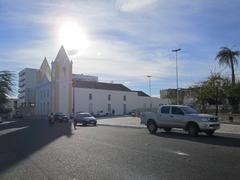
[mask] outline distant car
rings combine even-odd
[[[129,112],[129,115],[133,116],[131,117],[136,117],[137,113],[136,114],[136,110],[131,110],[133,111]]]
[[[110,114],[108,112],[100,111],[99,110],[96,114],[96,116],[101,117],[108,116]]]
[[[57,122],[69,122],[69,118],[64,114],[60,112],[56,113],[54,115],[54,121]]]
[[[23,114],[18,111],[17,110],[16,114],[13,115],[13,118],[23,118]]]
[[[95,117],[88,113],[79,113],[75,115],[74,119],[74,123],[78,124],[79,123],[83,125],[91,124],[95,126],[97,125],[97,121]]]

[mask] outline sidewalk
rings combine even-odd
[[[133,128],[137,128],[141,129],[146,128],[146,126],[141,124],[140,123],[140,118],[136,117],[119,117],[115,118],[99,119],[98,120],[98,125],[107,126],[118,127]],[[223,133],[234,134],[240,134],[240,125],[232,124],[228,124],[222,123],[221,126],[221,128],[215,132]]]

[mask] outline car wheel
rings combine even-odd
[[[188,131],[190,136],[197,136],[199,131],[199,129],[197,125],[193,123],[191,123],[188,127]]]
[[[208,136],[212,136],[214,134],[215,130],[209,130],[205,132]]]
[[[147,127],[151,135],[152,134],[156,134],[158,128],[156,124],[153,120],[151,120],[147,123]]]
[[[170,132],[172,128],[163,128],[165,132]]]

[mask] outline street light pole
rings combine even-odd
[[[179,94],[178,81],[178,51],[181,51],[180,47],[179,49],[175,49],[171,51],[176,53],[176,79],[177,91],[176,95],[177,93],[177,102],[175,103],[179,104]]]
[[[147,76],[149,80],[149,88],[150,102],[150,109],[152,109],[152,105],[151,94],[151,77],[153,76],[148,75]]]

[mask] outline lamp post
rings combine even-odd
[[[177,102],[175,103],[179,104],[179,93],[178,89],[179,91],[178,86],[178,55],[177,57],[178,53],[177,55],[178,51],[181,51],[180,47],[179,49],[175,49],[171,51],[176,53],[176,78],[177,92],[176,94],[177,98]]]
[[[153,76],[147,75],[147,77],[149,80],[149,88],[150,102],[150,111],[152,109],[152,105],[151,94],[151,77]]]
[[[215,115],[218,116],[219,106],[218,101],[219,103],[219,85],[220,87],[222,82],[220,80],[216,80],[215,82],[216,92],[216,99],[215,97],[216,104],[215,102],[216,108]]]

